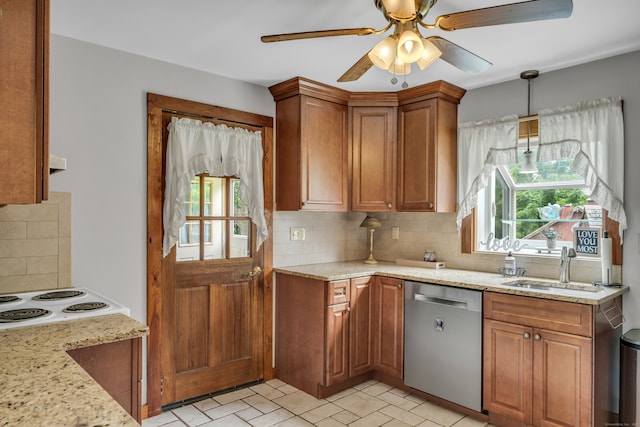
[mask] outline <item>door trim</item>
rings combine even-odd
[[[263,164],[264,202],[264,211],[268,226],[269,235],[272,236],[273,206],[273,118],[266,116],[200,103],[151,93],[147,93],[148,132],[147,137],[148,151],[147,170],[147,321],[150,331],[147,341],[147,397],[148,415],[152,416],[161,413],[162,391],[162,359],[171,356],[162,353],[161,337],[167,331],[162,323],[164,275],[168,273],[162,255],[163,224],[162,219],[164,188],[164,179],[163,168],[165,157],[163,145],[162,113],[166,112],[215,120],[238,126],[259,127],[262,133],[264,156]],[[274,378],[274,370],[272,365],[273,269],[273,239],[269,238],[263,244],[263,347],[263,376],[265,380]]]

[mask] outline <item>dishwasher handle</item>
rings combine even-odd
[[[429,296],[415,292],[414,296],[414,300],[423,302],[432,303],[462,308],[467,308],[467,303],[463,301],[444,298]]]

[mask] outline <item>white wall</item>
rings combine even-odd
[[[146,264],[147,92],[151,92],[269,116],[275,116],[275,106],[269,91],[265,88],[98,46],[52,34],[50,56],[50,148],[52,153],[67,158],[68,170],[50,177],[50,190],[72,192],[72,284],[77,287],[88,287],[128,306],[134,318],[146,324]],[[143,397],[146,402],[146,386]]]

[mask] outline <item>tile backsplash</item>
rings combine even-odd
[[[364,259],[368,256],[368,230],[358,227],[367,214],[362,212],[333,213],[329,212],[294,212],[274,211],[274,266],[278,267]],[[376,260],[394,262],[399,258],[421,260],[425,250],[435,250],[438,261],[445,261],[448,268],[491,272],[497,272],[496,268],[504,264],[504,254],[483,253],[463,254],[460,250],[460,237],[457,231],[454,213],[432,213],[385,212],[371,214],[380,220],[382,227],[375,230],[373,255]],[[528,276],[558,279],[559,257],[516,255],[518,266],[526,268]],[[584,257],[572,261],[571,280],[586,282],[601,279],[601,260]],[[290,240],[290,227],[305,228],[305,240]],[[621,273],[621,266],[614,266],[614,277],[619,281]],[[392,239],[392,227],[399,227],[399,239]]]
[[[51,192],[48,200],[40,204],[18,205],[8,205],[0,208],[0,294],[71,287],[71,193]]]

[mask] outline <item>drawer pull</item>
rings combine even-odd
[[[527,332],[525,332],[523,336],[525,339],[529,339],[530,338],[530,334]]]
[[[535,334],[534,336],[534,340],[539,341],[541,340],[541,336],[539,334]]]

